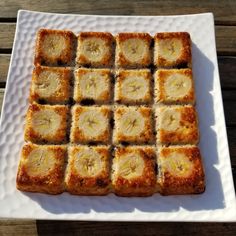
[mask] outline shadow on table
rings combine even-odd
[[[204,194],[183,196],[167,196],[163,197],[158,194],[148,198],[134,198],[130,199],[126,198],[116,197],[112,194],[102,197],[72,196],[65,193],[59,196],[49,196],[42,194],[34,194],[26,193],[30,198],[38,203],[45,210],[53,214],[88,213],[92,211],[109,213],[122,212],[132,212],[137,209],[143,212],[175,212],[182,208],[187,209],[188,211],[211,210],[224,208],[224,198],[219,171],[213,166],[219,162],[219,154],[217,150],[217,139],[216,134],[212,127],[213,127],[218,116],[223,114],[214,114],[213,98],[211,91],[213,90],[214,70],[214,66],[208,58],[198,49],[196,45],[193,45],[193,73],[195,80],[195,86],[197,101],[197,108],[198,112],[201,137],[200,147],[204,163],[206,175],[206,190]]]

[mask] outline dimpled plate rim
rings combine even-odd
[[[72,220],[121,221],[203,221],[207,222],[214,221],[236,221],[236,205],[224,116],[215,44],[214,19],[211,13],[175,16],[104,16],[56,14],[35,12],[20,10],[18,14],[16,31],[7,82],[2,111],[0,137],[0,148],[1,152],[0,161],[0,217],[10,218]],[[206,174],[206,192],[200,195],[172,196],[163,197],[158,194],[145,198],[125,198],[117,197],[113,194],[101,197],[73,196],[66,193],[56,196],[34,193],[24,193],[16,190],[15,181],[20,149],[23,143],[24,116],[28,105],[27,99],[33,66],[34,47],[36,32],[40,27],[59,29],[68,29],[77,34],[81,31],[107,31],[113,33],[130,31],[135,32],[148,32],[153,36],[156,32],[175,31],[189,31],[193,42],[193,71],[197,101],[197,108],[199,117],[201,138],[200,147],[202,153]]]

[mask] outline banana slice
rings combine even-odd
[[[55,93],[59,88],[60,84],[58,79],[60,75],[56,72],[48,71],[42,71],[39,76],[37,80],[33,85],[33,90],[37,92],[37,94],[41,97],[45,97],[45,98],[49,97]]]
[[[96,151],[91,149],[86,149],[88,150],[84,150],[79,153],[75,162],[75,167],[80,175],[83,177],[93,177],[99,174],[105,167],[104,168],[104,163],[101,158],[101,157]]]
[[[42,45],[43,45],[42,50],[44,54],[53,57],[59,57],[63,51],[64,50],[66,49],[66,40],[63,35],[48,35],[48,36],[44,38]]]
[[[148,50],[148,45],[141,39],[134,39],[130,38],[132,39],[128,39],[121,43],[120,47],[123,54],[128,61],[136,63],[140,61],[144,58],[146,53],[149,49]]]
[[[130,111],[126,113],[120,118],[120,126],[119,124],[122,133],[127,136],[134,136],[138,135],[142,132],[144,131],[145,121],[141,114],[139,112],[135,111]]]
[[[43,136],[46,135],[53,134],[57,131],[60,126],[62,120],[61,116],[54,111],[52,110],[46,110],[48,109],[40,111],[34,113],[32,117],[32,126],[35,132],[36,132]]]
[[[165,109],[160,117],[161,128],[168,131],[174,131],[179,128],[180,124],[181,115],[180,112],[174,109]]]
[[[80,46],[80,54],[85,56],[88,60],[95,62],[97,62],[103,59],[103,58],[108,52],[108,48],[105,41],[99,38],[91,38],[87,39],[84,39]]]
[[[106,81],[106,77],[103,76],[96,72],[91,72],[84,74],[80,80],[80,84],[82,96],[85,97],[90,97],[95,99],[99,97],[103,92],[108,90],[108,84]]]
[[[121,96],[124,96],[128,98],[129,99],[142,99],[145,94],[149,91],[148,81],[146,80],[141,76],[137,76],[139,75],[135,76],[130,76],[125,79],[121,84],[121,92],[123,95]]]
[[[54,165],[56,164],[56,159],[55,159],[53,151],[49,150],[45,150],[42,148],[37,148],[33,150],[32,150],[27,159],[26,166],[26,170],[28,175],[33,176],[43,176],[48,175],[50,171],[54,169]]]
[[[163,39],[165,40],[161,40],[158,42],[159,46],[158,45],[159,52],[159,56],[164,58],[169,61],[174,61],[178,59],[180,57],[182,49],[183,49],[183,45],[181,40],[179,39]]]
[[[176,153],[172,153],[167,157],[169,158],[162,159],[161,164],[162,168],[164,171],[168,171],[172,175],[178,177],[185,177],[189,176],[192,172],[194,166],[193,164],[184,154],[178,153],[174,152]]]
[[[165,91],[167,96],[176,98],[183,97],[188,94],[192,86],[192,83],[190,78],[184,75],[176,73],[177,74],[170,75],[166,80],[164,84]]]
[[[137,154],[130,154],[126,156],[124,156],[121,158],[119,160],[116,166],[117,170],[116,168],[117,175],[127,179],[130,179],[141,176],[143,172],[144,168],[144,161],[142,157],[141,157]]]
[[[92,137],[96,137],[102,134],[103,134],[107,127],[107,120],[105,116],[102,113],[95,110],[91,111],[86,111],[81,114],[78,121],[79,128],[82,130],[85,135],[85,136]]]

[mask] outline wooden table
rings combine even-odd
[[[213,12],[215,17],[215,24],[218,60],[223,96],[231,158],[232,170],[234,178],[236,184],[236,0],[220,1],[204,0],[200,5],[199,1],[174,1],[169,0],[163,1],[141,1],[121,0],[111,1],[107,0],[97,1],[81,0],[78,2],[70,0],[51,0],[47,1],[43,0],[34,1],[18,0],[1,0],[0,5],[0,105],[2,103],[11,53],[13,40],[15,31],[17,11],[19,9],[61,13],[90,14],[125,15],[157,15],[186,14],[208,12]],[[72,234],[97,235],[152,235],[158,234],[167,235],[195,235],[200,233],[200,235],[236,235],[236,223],[132,223],[117,223],[95,222],[78,222],[19,220],[0,220],[0,236],[5,235],[51,235],[55,233],[58,235]]]

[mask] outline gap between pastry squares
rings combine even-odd
[[[150,196],[157,191],[163,195],[201,193],[205,190],[204,172],[201,159],[201,155],[197,146],[199,138],[198,117],[195,107],[195,101],[196,96],[194,87],[195,79],[192,75],[191,65],[192,61],[190,37],[186,32],[170,33],[158,33],[152,38],[148,33],[121,33],[115,36],[108,33],[82,32],[76,37],[72,32],[42,29],[38,34],[35,52],[35,67],[32,78],[30,93],[30,103],[26,118],[25,139],[27,143],[23,148],[17,178],[17,185],[20,190],[55,194],[67,191],[73,194],[84,195],[105,195],[112,192],[119,196]],[[210,125],[205,121],[200,121],[200,125]],[[212,167],[207,167],[206,171],[213,171]],[[219,205],[223,195],[219,194]],[[210,104],[206,104],[206,109],[210,109]],[[214,134],[206,133],[212,138]],[[196,48],[192,49],[197,52]]]

